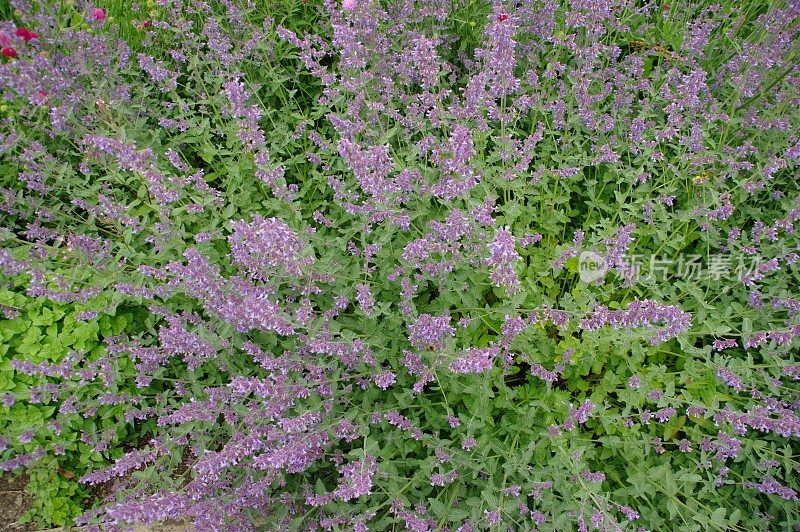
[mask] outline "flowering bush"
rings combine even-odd
[[[14,335],[38,328],[22,301],[55,302],[101,337],[103,344],[35,352],[4,343],[4,470],[75,461],[82,485],[111,487],[75,521],[107,528],[186,517],[200,530],[299,529],[687,529],[789,529],[797,524],[798,341],[798,162],[800,158],[796,2],[680,6],[616,0],[506,3],[376,0],[313,3],[159,0],[120,27],[110,6],[18,3],[15,20],[0,23],[0,75],[5,115],[1,132],[3,310]],[[45,404],[47,421],[23,427],[14,412],[31,404]],[[84,443],[67,448],[63,430]]]

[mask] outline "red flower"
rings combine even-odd
[[[31,41],[29,40],[35,39],[39,37],[37,33],[29,30],[23,27],[21,27],[16,30],[15,35],[22,38],[26,41]]]
[[[17,57],[17,53],[15,49],[11,47],[6,47],[2,49],[2,55],[9,58],[15,58]]]
[[[500,22],[503,22],[507,20],[508,19],[508,15],[504,13],[502,13],[498,16],[497,20]]]
[[[101,8],[94,8],[92,12],[92,15],[96,21],[102,21],[107,18],[107,14],[105,10]]]
[[[38,95],[39,95],[44,98],[48,96],[48,93],[46,91],[40,90],[38,91]]]
[[[148,28],[151,24],[152,23],[148,20],[144,20],[142,23],[142,27],[144,28]]]

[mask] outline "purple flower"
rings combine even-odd
[[[718,440],[713,445],[717,457],[721,462],[732,458],[736,458],[741,450],[741,443],[738,439],[727,434],[719,430],[718,435]]]
[[[180,515],[192,506],[188,495],[168,493],[156,493],[156,494],[139,498],[131,498],[110,505],[106,510],[106,514],[112,519],[121,522],[132,523],[136,522],[150,525],[176,515]]]
[[[595,407],[594,403],[587,399],[580,406],[576,408],[570,405],[569,419],[573,419],[577,423],[581,424],[586,422],[591,414]]]
[[[377,386],[382,389],[385,390],[390,386],[395,383],[395,374],[390,371],[385,371],[378,374],[374,377],[374,381]]]
[[[605,474],[601,472],[592,472],[587,469],[581,473],[581,477],[585,480],[592,482],[601,482],[605,480]]]
[[[661,397],[663,395],[663,391],[659,389],[654,389],[647,393],[647,398],[651,401],[658,401]]]
[[[531,518],[537,525],[541,525],[545,523],[547,520],[546,516],[541,512],[537,510],[531,512]]]
[[[491,265],[499,265],[516,261],[520,258],[515,249],[515,240],[508,226],[498,230],[495,234],[494,240],[489,246],[490,256],[487,262]]]
[[[742,381],[737,375],[727,368],[721,367],[716,370],[716,376],[724,382],[735,390],[740,392],[745,389],[744,385]]]
[[[156,450],[133,450],[122,457],[116,460],[114,465],[108,468],[94,471],[80,478],[80,482],[87,484],[94,485],[110,481],[114,478],[123,476],[127,472],[134,470],[154,461],[161,454]]]
[[[338,486],[334,492],[336,497],[345,502],[371,493],[373,482],[373,478],[377,470],[377,462],[374,456],[367,455],[364,459],[352,463],[341,468],[342,477]]]
[[[435,350],[443,349],[446,338],[454,335],[455,330],[450,324],[450,315],[434,316],[427,314],[421,314],[415,322],[408,327],[409,331],[409,340],[416,348],[421,349],[433,348]]]
[[[664,423],[676,415],[677,411],[673,407],[669,407],[656,411],[653,416],[660,422]]]
[[[490,255],[487,262],[493,269],[491,276],[492,282],[498,286],[504,286],[511,292],[516,292],[519,287],[519,281],[513,269],[513,264],[520,258],[515,249],[515,240],[508,227],[498,229],[493,240],[489,246]]]
[[[697,417],[705,415],[706,409],[703,407],[691,406],[686,409],[686,412],[687,416],[692,416]]]
[[[794,501],[799,500],[796,491],[788,487],[782,485],[770,476],[766,476],[763,480],[754,486],[759,492],[767,494],[775,494],[786,500]]]
[[[657,454],[661,454],[665,453],[666,449],[663,447],[663,443],[661,438],[657,437],[653,439],[653,441],[654,449]]]
[[[713,343],[713,350],[717,351],[721,351],[729,348],[733,348],[738,347],[738,340],[731,338],[729,339],[716,339]]]
[[[499,510],[494,510],[490,511],[485,509],[484,512],[487,524],[490,526],[498,525],[501,519]]]
[[[495,360],[500,352],[500,347],[491,347],[487,348],[468,348],[465,354],[450,363],[449,367],[451,371],[464,374],[479,373],[491,369]]]
[[[633,509],[629,507],[615,504],[616,508],[624,515],[628,521],[633,521],[639,519],[640,515]]]
[[[450,456],[444,451],[440,448],[437,447],[434,451],[436,457],[439,462],[443,464],[444,463],[448,462],[450,460]]]
[[[514,36],[516,29],[514,22],[514,18],[502,10],[502,6],[498,2],[490,16],[490,21],[484,32],[486,39],[484,47],[476,51],[475,55],[477,59],[483,60],[483,69],[476,77],[489,86],[489,95],[495,99],[510,95],[518,90],[521,82],[513,75],[516,64],[515,43]]]
[[[313,260],[301,257],[302,251],[302,244],[293,230],[284,222],[275,218],[264,218],[256,214],[250,224],[240,220],[231,222],[234,232],[229,238],[233,261],[242,266],[256,279],[269,279],[283,272],[293,276],[301,277],[304,267],[310,265]]]
[[[638,300],[629,304],[627,309],[613,311],[602,305],[597,306],[590,317],[581,320],[579,327],[588,331],[596,330],[607,324],[616,329],[622,328],[627,330],[639,327],[645,327],[652,330],[650,341],[651,345],[657,345],[675,337],[679,334],[688,330],[691,324],[691,315],[672,305],[662,305],[650,300]],[[656,323],[664,323],[660,328],[655,328]]]
[[[139,65],[150,77],[151,79],[159,84],[162,91],[167,92],[177,88],[177,80],[179,73],[168,70],[161,61],[157,61],[150,56],[140,53],[137,56]]]
[[[559,375],[558,371],[547,371],[544,367],[537,363],[533,363],[531,366],[531,374],[535,376],[548,383],[548,384],[557,381]]]
[[[356,300],[360,308],[365,315],[369,317],[373,315],[375,301],[370,288],[365,284],[361,283],[355,286],[357,291]]]
[[[574,232],[573,245],[562,252],[558,259],[553,264],[553,268],[557,270],[564,268],[566,261],[574,257],[577,257],[584,239],[585,235],[584,231],[578,230]]]
[[[350,421],[346,419],[344,419],[339,422],[335,432],[337,438],[341,438],[348,442],[352,442],[359,437],[358,427]]]

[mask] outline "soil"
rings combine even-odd
[[[0,473],[0,532],[25,532],[41,530],[34,525],[18,523],[19,519],[32,507],[32,497],[24,491],[28,483],[28,476],[9,473]],[[168,520],[167,522],[152,527],[134,526],[133,532],[183,532],[192,530],[191,524],[184,520]],[[117,479],[92,487],[89,505],[94,501],[101,500],[112,494],[116,485],[121,482],[130,481],[129,475],[121,479]],[[196,459],[189,452],[185,452],[182,460],[175,472],[176,477],[181,476],[189,470]],[[67,529],[57,528],[39,532],[61,532]],[[82,527],[70,529],[80,531]],[[187,475],[184,483],[190,481]]]
[[[17,475],[9,473],[4,473],[0,475],[0,532],[13,532],[37,530],[34,526],[27,524],[23,525],[18,523],[19,520],[31,506],[32,502],[30,496],[24,491],[28,481],[28,477],[24,475]]]

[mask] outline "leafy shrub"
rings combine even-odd
[[[797,522],[797,339],[798,159],[797,6],[752,2],[747,7],[596,2],[355,1],[267,5],[176,0],[159,4],[119,34],[103,9],[42,4],[0,27],[11,53],[0,68],[8,116],[2,128],[5,239],[0,262],[8,278],[25,280],[27,297],[54,300],[109,331],[97,356],[57,357],[26,367],[14,352],[15,384],[30,376],[53,383],[54,420],[80,419],[96,424],[90,444],[109,463],[80,475],[83,485],[115,483],[115,492],[76,521],[112,526],[187,517],[200,529],[471,529],[674,528],[690,530],[792,528]],[[33,448],[10,450],[3,467],[32,466],[52,453],[51,433],[40,430]]]
[[[123,407],[101,406],[108,395],[103,382],[93,382],[105,354],[101,340],[103,336],[113,336],[122,332],[131,314],[107,315],[87,320],[74,307],[40,298],[31,298],[6,288],[0,294],[6,314],[15,318],[0,322],[2,363],[0,367],[0,392],[2,407],[0,447],[18,452],[17,458],[5,463],[9,466],[30,465],[28,490],[34,496],[32,509],[24,517],[24,521],[34,520],[43,525],[65,525],[83,511],[81,502],[88,497],[87,489],[78,483],[77,478],[91,470],[103,461],[103,454],[117,458],[123,455],[123,449],[109,445],[110,435],[116,442],[119,433],[131,432],[131,427],[126,428]],[[95,412],[86,418],[68,409],[67,405],[76,403]],[[79,361],[87,374],[69,374],[68,368]],[[59,398],[67,399],[59,406]],[[44,449],[51,451],[44,455]]]

